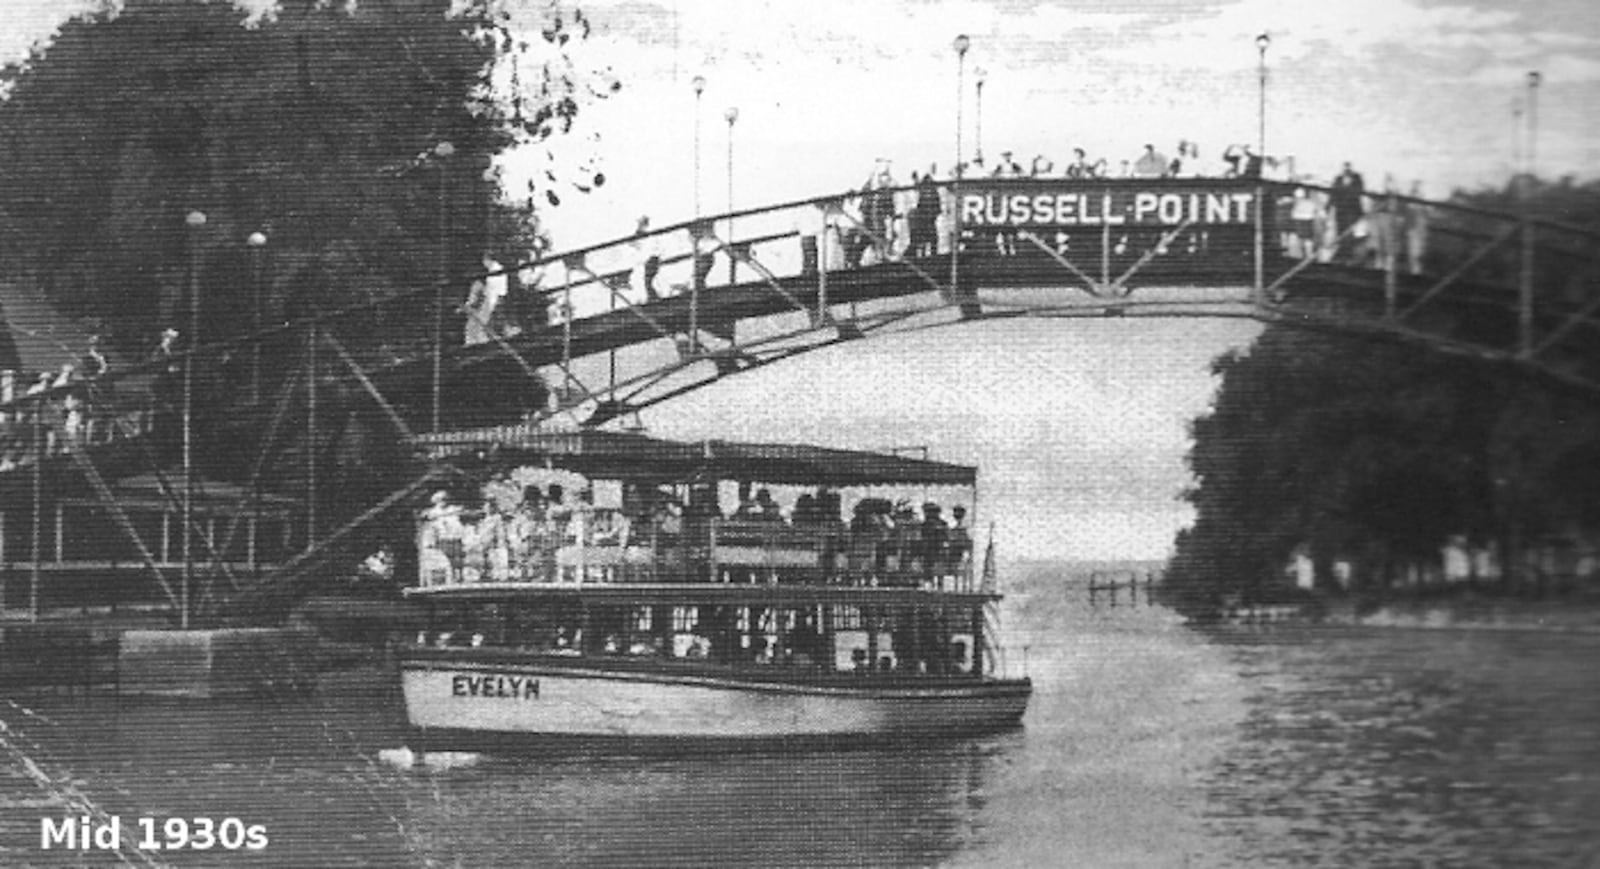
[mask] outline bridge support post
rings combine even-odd
[[[709,263],[702,263],[702,247],[711,232],[709,224],[701,221],[691,225],[690,233],[692,252],[692,280],[690,286],[688,341],[688,356],[698,356],[700,351],[699,331],[699,306],[701,291],[705,286],[709,270]]]
[[[1535,238],[1533,221],[1524,218],[1521,224],[1521,248],[1519,282],[1518,323],[1518,357],[1526,360],[1532,357],[1534,348],[1533,331],[1533,294],[1534,278],[1533,261],[1535,249]]]
[[[1111,230],[1109,222],[1102,222],[1101,268],[1100,287],[1109,287],[1111,283],[1110,266],[1111,238]],[[1109,190],[1104,195],[1109,197]]]
[[[1264,188],[1258,184],[1255,188],[1255,210],[1253,256],[1253,269],[1254,275],[1252,293],[1252,304],[1258,308],[1264,304],[1264,293],[1265,211]]]
[[[827,265],[829,256],[827,223],[825,214],[822,232],[818,233],[817,244],[817,283],[818,291],[815,321],[818,326],[826,326],[830,320],[828,304]]]
[[[952,214],[950,222],[951,229],[950,248],[950,277],[949,300],[953,302],[960,301],[959,280],[959,256],[962,238],[962,208],[960,179],[963,171],[958,154],[951,187]],[[958,123],[958,140],[960,132]],[[958,98],[958,113],[960,104]]]
[[[573,267],[571,261],[563,260],[562,309],[562,369],[567,372],[568,380],[563,385],[564,390],[570,387],[570,369],[572,358],[572,322],[574,315],[572,300],[571,272]]]
[[[318,401],[317,389],[318,367],[317,346],[321,329],[313,324],[307,332],[307,411],[305,464],[306,480],[305,486],[306,496],[306,545],[309,550],[316,540],[317,516],[317,441],[319,436],[317,423]]]

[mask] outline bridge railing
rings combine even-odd
[[[829,276],[887,260],[911,263],[932,290],[948,288],[952,270],[929,259],[950,258],[957,194],[967,210],[960,227],[960,259],[976,264],[1008,257],[1053,264],[1052,280],[1127,293],[1118,281],[1131,270],[1150,280],[1162,273],[1220,268],[1267,288],[1305,259],[1498,287],[1501,292],[1478,302],[1507,306],[1528,323],[1519,339],[1526,349],[1539,346],[1532,324],[1545,306],[1564,312],[1590,310],[1597,295],[1596,234],[1578,227],[1390,193],[1368,193],[1363,199],[1364,222],[1341,237],[1339,220],[1329,212],[1330,187],[1249,179],[970,179],[933,185],[940,206],[920,233],[912,225],[920,190],[908,185],[882,191],[892,222],[872,220],[871,191],[848,190],[701,218],[437,284],[423,285],[341,309],[321,311],[195,349],[211,368],[273,344],[292,354],[314,327],[348,349],[349,366],[325,359],[322,367],[342,378],[447,354],[471,340],[486,343],[673,298],[691,297],[737,284],[753,292],[781,292],[776,280],[815,274],[812,314],[827,306]],[[51,390],[27,396],[15,382],[10,397],[0,394],[0,460],[17,466],[30,460],[36,410],[59,413],[75,390]],[[82,404],[78,422],[90,443],[149,433],[169,395],[138,407]],[[140,393],[184,362],[185,352],[110,373],[96,384],[100,394],[116,394],[119,382]],[[364,340],[373,318],[410,326],[411,339],[379,347]],[[493,309],[475,303],[473,285],[510,276],[519,284]],[[1046,194],[1051,212],[1044,224],[1016,214],[1013,205],[1032,210]],[[1392,316],[1431,300],[1395,291]],[[1263,206],[1253,211],[1224,199],[1258,194]],[[1303,214],[1298,202],[1305,197],[1317,202]]]

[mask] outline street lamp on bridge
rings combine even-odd
[[[956,113],[956,156],[952,178],[959,178],[963,174],[962,121],[962,114],[964,90],[964,58],[970,46],[970,38],[964,34],[960,34],[953,40],[953,46],[958,56],[958,65]]]
[[[1265,138],[1266,134],[1266,97],[1267,69],[1265,57],[1271,41],[1269,35],[1264,32],[1256,36],[1255,43],[1258,49],[1258,90],[1259,94],[1258,111],[1258,155],[1264,167],[1266,158]]]
[[[1527,97],[1526,101],[1528,121],[1527,164],[1527,173],[1530,186],[1536,171],[1538,122],[1537,107],[1537,99],[1538,89],[1542,80],[1541,73],[1535,70],[1527,72]]]
[[[187,629],[189,625],[189,601],[193,567],[191,547],[194,505],[193,454],[193,404],[195,351],[199,345],[200,310],[201,232],[208,219],[203,212],[196,210],[185,215],[186,237],[189,256],[188,279],[188,319],[183,370],[182,443],[182,536],[181,550],[182,566],[180,596],[180,628]]]
[[[1523,99],[1518,96],[1513,98],[1511,104],[1512,124],[1512,147],[1511,178],[1514,185],[1519,183],[1518,179],[1523,170],[1522,154],[1523,120]]]
[[[728,126],[727,165],[727,206],[729,214],[728,222],[729,264],[729,284],[735,283],[737,263],[731,249],[734,239],[734,219],[732,215],[734,208],[733,176],[734,172],[734,140],[733,136],[734,126],[739,116],[739,108],[730,106],[723,113]]]
[[[448,175],[446,162],[456,151],[450,141],[441,141],[433,150],[439,174],[439,236],[440,247],[438,267],[439,272],[435,295],[433,336],[431,430],[435,432],[440,431],[441,419],[442,351],[444,322],[445,289],[449,276],[449,247]]]
[[[706,83],[705,77],[697,74],[691,81],[695,96],[695,103],[693,115],[693,184],[694,216],[697,220],[701,213],[700,186],[700,113],[701,99]]]
[[[975,72],[975,163],[981,167],[984,163],[982,145],[983,93],[987,72],[982,67],[976,67]]]
[[[952,173],[951,191],[953,206],[950,224],[950,277],[949,292],[952,298],[957,294],[959,271],[958,258],[961,241],[961,207],[960,180],[964,172],[962,140],[962,106],[964,94],[964,58],[970,46],[970,38],[965,34],[959,34],[952,43],[958,58],[957,80],[955,161]]]
[[[246,240],[249,258],[252,312],[251,331],[257,335],[252,344],[251,379],[251,403],[260,403],[261,362],[262,358],[260,332],[262,328],[262,255],[268,239],[264,233],[257,231],[250,234]]]

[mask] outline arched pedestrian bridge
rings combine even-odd
[[[1365,197],[1361,222],[1329,213],[1322,188],[1250,179],[1078,180],[1021,178],[964,180],[897,190],[843,193],[709,217],[434,285],[193,350],[197,369],[268,346],[299,346],[302,365],[266,390],[259,378],[205,393],[220,406],[191,411],[193,441],[230,446],[236,492],[298,495],[304,514],[286,536],[300,553],[265,570],[251,559],[248,578],[228,572],[241,535],[190,517],[197,561],[217,567],[237,593],[287,587],[310,575],[353,531],[432,484],[429,470],[395,491],[374,494],[370,508],[334,527],[317,512],[337,478],[333,445],[356,414],[380,419],[401,441],[481,436],[482,425],[601,426],[726,377],[813,350],[905,331],[1016,317],[1233,317],[1390,338],[1520,369],[1543,382],[1600,396],[1595,344],[1600,298],[1597,234],[1557,223],[1386,194]],[[172,565],[119,505],[115,479],[156,472],[159,493],[175,503],[183,493],[171,479],[178,395],[170,385],[140,392],[147,407],[129,412],[130,389],[117,390],[118,405],[64,412],[62,389],[0,403],[5,422],[0,490],[14,504],[58,489],[92,494],[134,545],[122,560],[148,567],[176,606],[180,596],[162,576]],[[374,317],[415,323],[417,339],[407,346],[375,346],[361,338]],[[8,551],[42,552],[40,506],[30,523],[34,539]],[[163,379],[154,365],[120,373],[126,383]]]
[[[1323,207],[1300,209],[1295,202],[1327,195],[1323,188],[1242,180],[1120,180],[986,179],[939,186],[940,211],[919,234],[911,220],[875,222],[863,195],[853,194],[752,209],[550,257],[540,264],[539,285],[516,315],[467,313],[477,343],[446,349],[447,370],[498,380],[542,369],[556,396],[545,414],[568,413],[581,425],[600,424],[727,376],[814,349],[890,332],[1005,317],[1238,317],[1394,337],[1446,352],[1517,365],[1543,378],[1588,392],[1600,388],[1600,372],[1569,350],[1594,339],[1600,284],[1595,234],[1573,227],[1394,195],[1366,196],[1364,221],[1338,221]],[[384,374],[422,389],[415,360]],[[898,212],[915,215],[916,191],[899,190]],[[644,262],[659,255],[660,270],[646,288]]]

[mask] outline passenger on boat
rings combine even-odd
[[[433,492],[430,505],[423,514],[422,546],[424,562],[421,566],[425,576],[436,582],[456,582],[460,580],[463,558],[463,537],[466,532],[461,520],[461,508],[450,503],[448,495],[444,490]]]
[[[884,567],[889,574],[900,574],[896,578],[896,584],[903,584],[905,577],[915,573],[915,562],[921,551],[921,540],[920,523],[915,510],[907,499],[896,502],[890,521],[892,530],[891,539]]]
[[[946,559],[946,573],[958,579],[963,575],[966,559],[972,548],[972,540],[968,531],[964,524],[967,512],[963,505],[955,505],[951,512],[953,523],[947,530]]]
[[[791,514],[791,523],[797,526],[807,526],[817,524],[816,498],[810,493],[802,493],[797,498]]]
[[[846,556],[847,569],[853,580],[861,584],[869,584],[883,568],[887,556],[886,547],[889,529],[888,515],[892,509],[890,502],[881,498],[863,498],[854,505],[852,519],[849,526],[850,534]]]
[[[942,509],[938,504],[931,502],[923,504],[923,520],[921,528],[921,554],[920,558],[923,582],[928,583],[933,582],[942,569],[940,565],[945,562],[949,535],[949,530],[941,515]]]
[[[681,507],[677,502],[669,497],[657,497],[652,512],[652,521],[656,532],[657,546],[663,549],[675,548],[679,543],[683,530],[683,520]]]
[[[505,534],[507,543],[510,578],[528,581],[534,579],[540,557],[539,546],[539,525],[542,520],[542,495],[536,485],[523,488],[522,499],[518,502],[507,520]]]
[[[757,491],[755,500],[756,510],[756,518],[761,521],[774,522],[782,522],[783,518],[780,507],[773,498],[769,489],[761,488]]]
[[[759,508],[754,499],[753,489],[747,480],[739,483],[737,493],[738,503],[730,518],[740,520],[754,521]]]
[[[632,524],[627,516],[620,511],[614,510],[595,510],[592,515],[593,521],[590,536],[591,544],[597,546],[627,546]]]

